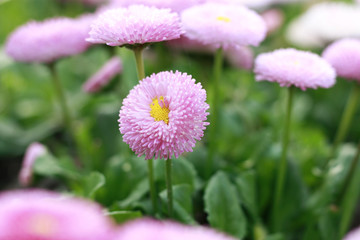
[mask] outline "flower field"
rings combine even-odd
[[[25,0],[0,0],[0,240],[174,240],[186,238],[190,240],[314,240],[360,240],[360,2],[355,0],[332,1],[302,0]]]

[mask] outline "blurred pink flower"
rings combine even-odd
[[[109,60],[92,76],[87,80],[83,86],[83,90],[88,93],[95,92],[99,91],[102,87],[106,86],[110,81],[110,80],[122,71],[122,63],[119,57],[114,57]]]
[[[205,44],[214,44],[217,48],[222,46],[223,47],[251,45],[257,46],[265,38],[266,32],[266,27],[262,18],[255,12],[247,8],[240,5],[212,3],[206,3],[186,9],[182,12],[181,17],[186,36],[191,39],[199,41]]]
[[[127,8],[123,8],[111,9],[102,13],[93,23],[91,27],[90,37],[85,40],[94,43],[105,43],[111,46],[120,46],[128,44],[141,44],[155,42],[159,42],[179,38],[182,33],[180,20],[178,14],[170,11],[170,9],[160,9],[153,7],[149,7],[142,5],[132,5]]]
[[[360,228],[358,228],[354,230],[347,234],[343,239],[344,240],[359,240],[360,238]]]
[[[335,71],[326,61],[316,54],[309,52],[292,49],[281,49],[268,53],[259,54],[255,61],[255,66],[256,80],[258,81],[267,80],[273,82],[278,82],[282,87],[284,86],[288,87],[293,86],[306,90],[308,88],[313,88],[315,89],[319,87],[328,88],[334,85],[336,76]]]
[[[147,6],[151,6],[159,8],[168,8],[172,9],[172,11],[176,12],[180,12],[185,9],[194,5],[198,4],[203,0],[111,0],[110,3],[115,6],[122,7],[127,7],[131,5],[138,4],[142,4]]]
[[[88,36],[88,32],[90,28],[91,15],[86,15],[77,19],[72,19],[63,17],[59,18],[48,19],[42,22],[32,21],[18,28],[9,36],[5,45],[5,52],[16,61],[23,62],[31,62],[48,63],[62,57],[78,54],[86,50],[91,45],[84,40]]]
[[[178,39],[172,40],[167,42],[167,46],[168,46],[173,49],[178,50],[180,50],[188,52],[207,53],[213,53],[216,51],[216,47],[213,45],[207,45],[201,42],[187,38],[187,37],[183,35]]]
[[[60,194],[39,190],[32,190],[28,191],[13,191],[0,194],[0,240],[86,240],[95,240],[110,239],[113,228],[112,223],[109,219],[105,217],[100,206],[94,203],[85,200],[72,198],[63,198]]]
[[[237,48],[231,47],[225,50],[225,56],[226,58],[234,68],[246,69],[250,70],[253,66],[254,58],[252,50],[248,47],[242,46],[244,47],[235,47]]]
[[[273,32],[279,28],[280,28],[284,21],[284,15],[282,11],[274,8],[275,9],[270,9],[265,11],[261,13],[261,15],[264,20],[266,24],[268,33],[269,33]]]
[[[360,39],[354,39],[348,38],[350,39],[344,39],[336,41],[325,49],[322,55],[324,59],[328,61],[335,69],[338,76],[348,79],[356,80],[360,82]]]
[[[235,240],[234,238],[218,232],[212,229],[203,227],[195,226],[188,226],[173,222],[167,221],[157,221],[149,219],[140,219],[128,223],[119,228],[113,240],[177,240],[181,240],[185,239],[192,240]]]
[[[29,146],[26,151],[23,161],[19,176],[19,182],[24,186],[28,186],[31,184],[33,175],[33,166],[37,158],[41,157],[42,155],[46,154],[47,150],[44,145],[36,142],[29,145]]]
[[[175,155],[176,159],[183,152],[191,152],[197,140],[199,140],[203,137],[205,126],[209,124],[205,121],[207,117],[209,105],[205,102],[206,98],[206,93],[199,82],[196,84],[194,79],[185,73],[175,72],[160,72],[144,79],[130,91],[129,95],[124,100],[119,115],[120,131],[123,135],[123,139],[138,156],[145,154],[145,159],[158,158],[168,159]]]

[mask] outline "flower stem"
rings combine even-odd
[[[287,166],[287,153],[289,140],[292,105],[293,99],[294,87],[289,87],[288,90],[287,106],[286,109],[285,128],[283,133],[282,146],[282,153],[278,172],[276,182],[274,199],[272,211],[272,221],[273,231],[275,232],[279,230],[279,218],[278,220],[279,213],[279,209],[282,198],[282,196],[286,174]]]
[[[151,201],[154,213],[158,212],[157,211],[157,208],[156,193],[154,181],[153,161],[153,159],[149,159],[148,161],[147,159],[148,167],[148,175],[149,183],[150,193]]]
[[[173,202],[172,185],[172,171],[171,166],[172,168],[172,162],[170,158],[166,160],[166,181],[167,189],[168,207],[168,214],[171,219],[173,216]]]
[[[206,168],[206,177],[210,177],[212,172],[214,162],[214,158],[217,148],[218,139],[217,132],[218,134],[219,105],[221,101],[220,97],[221,93],[219,89],[220,85],[220,80],[222,72],[223,60],[223,48],[221,47],[216,50],[213,73],[214,77],[212,87],[212,95],[211,110],[212,108],[210,118],[209,141],[209,148],[207,161]]]
[[[55,63],[50,63],[49,66],[52,76],[52,78],[54,86],[58,99],[60,105],[62,110],[63,120],[68,134],[72,143],[76,143],[76,140],[74,134],[73,121],[67,103],[63,87],[56,71],[55,67]]]
[[[330,158],[326,161],[328,161],[334,157],[339,145],[344,139],[348,131],[349,126],[353,118],[357,105],[360,95],[360,84],[356,83],[355,82],[355,86],[352,89],[352,91],[348,99],[346,107],[344,111],[341,119],[340,126],[338,129],[333,146],[331,151]]]
[[[138,79],[141,80],[144,78],[145,78],[144,61],[143,62],[142,52],[144,48],[145,47],[141,45],[136,47],[135,47],[132,49],[135,55],[136,64],[137,70]]]
[[[153,210],[156,214],[157,210],[157,205],[156,192],[153,173],[153,160],[149,158],[148,163],[148,174],[150,193]],[[132,49],[134,53],[136,62],[137,72],[138,77],[139,81],[145,78],[144,61],[143,62],[142,52],[144,48],[144,45],[140,45],[133,48]]]
[[[344,183],[342,191],[343,197],[341,204],[340,202],[342,211],[340,222],[340,234],[339,239],[342,239],[346,232],[348,231],[352,216],[355,210],[356,204],[360,193],[359,190],[360,179],[360,175],[354,174],[356,170],[359,166],[360,148],[360,142],[356,153],[353,159],[351,164],[350,169]]]

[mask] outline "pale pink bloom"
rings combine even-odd
[[[240,47],[234,48],[236,47],[231,47],[227,49],[225,49],[225,58],[229,61],[232,66],[237,68],[250,70],[253,66],[254,58],[252,50],[248,47]]]
[[[99,91],[102,87],[106,86],[110,81],[110,80],[122,71],[122,63],[119,57],[113,57],[108,61],[92,76],[87,80],[83,86],[83,90],[86,92],[90,93]]]
[[[181,17],[186,36],[191,39],[199,41],[205,44],[213,44],[217,47],[224,47],[250,45],[257,46],[266,37],[266,27],[262,18],[255,12],[247,8],[239,5],[211,3],[207,3],[188,8],[182,12]]]
[[[85,39],[88,35],[90,22],[92,19],[92,15],[87,15],[76,19],[72,19],[63,17],[59,18],[48,19],[42,22],[32,21],[19,27],[9,36],[5,45],[5,52],[16,61],[23,62],[31,62],[48,63],[60,58],[81,53],[87,49],[90,45]]]
[[[30,145],[27,149],[25,154],[19,176],[19,182],[24,186],[28,186],[31,184],[33,175],[33,167],[36,160],[38,158],[46,154],[47,150],[44,145],[36,142]]]
[[[180,12],[185,9],[189,7],[193,6],[202,2],[204,0],[111,0],[110,3],[115,6],[122,7],[127,7],[131,5],[138,4],[142,4],[148,6],[153,6],[159,8],[169,8],[176,12]]]
[[[70,198],[64,198],[59,194],[41,190],[30,190],[26,191],[11,191],[0,194],[0,240],[95,240],[110,239],[113,228],[112,222],[108,218],[104,216],[102,208],[95,203],[80,199]]]
[[[119,228],[115,236],[112,240],[181,240],[185,239],[192,240],[235,240],[234,238],[218,232],[212,229],[203,227],[195,226],[188,226],[173,222],[167,221],[157,221],[149,219],[140,219],[128,223]]]
[[[292,49],[280,49],[269,53],[260,54],[255,61],[255,66],[256,80],[258,81],[267,80],[273,82],[278,82],[282,86],[288,87],[293,86],[306,90],[307,88],[311,88],[315,89],[319,87],[328,88],[334,85],[336,76],[335,71],[326,61],[316,54],[309,52]]]
[[[202,87],[200,83],[196,83],[193,78],[185,73],[175,72],[160,72],[144,79],[130,91],[129,95],[124,100],[119,115],[120,131],[123,135],[123,139],[138,156],[145,155],[145,159],[158,158],[168,159],[175,155],[176,158],[184,152],[191,152],[197,140],[200,140],[204,134],[205,126],[209,124],[206,121],[209,105],[205,102],[206,98],[206,92]]]
[[[172,40],[167,42],[167,46],[168,46],[173,49],[178,50],[186,51],[187,52],[206,53],[214,53],[216,50],[216,46],[212,45],[207,45],[201,42],[187,38],[187,37],[183,35],[178,39]]]
[[[179,38],[182,33],[181,25],[179,17],[177,13],[173,12],[169,9],[160,9],[153,7],[149,7],[142,5],[132,5],[127,8],[121,8],[111,9],[102,13],[93,23],[89,33],[90,37],[85,40],[94,43],[105,43],[111,46],[120,46],[128,44],[141,44],[164,41]]]
[[[354,230],[347,234],[343,239],[344,240],[359,240],[360,238],[360,228],[358,228]]]
[[[348,79],[356,80],[360,82],[360,39],[343,39],[335,42],[329,46],[325,49],[322,55],[324,59],[328,61],[335,69],[338,76]]]
[[[203,0],[203,2],[213,2],[218,3],[235,4],[239,4],[252,8],[262,8],[267,6],[271,4],[273,0]]]
[[[280,28],[284,21],[284,15],[282,11],[274,8],[275,9],[270,9],[265,11],[261,13],[261,15],[264,20],[266,24],[268,33],[269,33],[273,32],[279,28]]]

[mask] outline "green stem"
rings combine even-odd
[[[62,110],[63,120],[69,136],[70,136],[71,140],[71,141],[75,143],[74,128],[73,121],[71,117],[70,111],[68,107],[63,87],[56,71],[55,67],[55,63],[50,63],[49,66],[52,76],[52,78],[54,86],[58,99],[60,105]]]
[[[156,214],[157,210],[157,205],[156,192],[153,173],[153,160],[149,158],[148,163],[148,177],[149,181],[150,193],[153,210]],[[140,80],[144,79],[145,77],[144,63],[142,55],[142,50],[143,52],[144,46],[140,45],[133,48],[132,49],[134,53],[135,57],[137,70],[138,78]]]
[[[141,45],[136,47],[135,47],[132,49],[135,55],[136,65],[137,69],[138,79],[141,80],[144,78],[145,78],[144,61],[143,62],[142,52],[144,48],[145,47]]]
[[[272,219],[273,231],[275,232],[279,230],[279,221],[278,219],[280,203],[281,203],[287,167],[287,153],[289,140],[292,105],[293,99],[294,87],[288,87],[288,95],[286,111],[285,128],[283,133],[282,146],[282,153],[281,157],[280,164],[277,176],[275,188],[275,192],[272,213]]]
[[[149,182],[150,194],[153,210],[155,214],[157,211],[156,193],[154,181],[153,161],[154,160],[151,159],[147,160],[148,166],[148,176]]]
[[[210,177],[212,172],[214,159],[217,148],[218,138],[217,134],[218,130],[219,112],[219,106],[221,102],[220,81],[221,76],[222,72],[223,60],[223,48],[221,47],[216,50],[213,72],[214,77],[212,87],[212,100],[210,105],[211,113],[210,118],[209,141],[209,148],[207,161],[206,168],[206,177]]]
[[[343,194],[341,205],[342,212],[340,222],[340,234],[339,239],[342,239],[346,232],[348,231],[354,211],[359,195],[360,191],[359,192],[360,175],[354,174],[358,167],[360,154],[360,142],[356,153],[352,161],[349,172],[344,182]]]
[[[360,95],[360,84],[355,83],[355,86],[354,86],[350,95],[345,109],[343,113],[339,128],[338,129],[333,146],[331,152],[330,157],[328,161],[334,157],[339,145],[344,139],[348,131],[349,127],[354,115]]]
[[[167,189],[168,207],[168,213],[170,218],[174,217],[173,216],[173,202],[172,185],[172,171],[171,166],[172,168],[172,162],[170,158],[166,160],[166,183]]]

